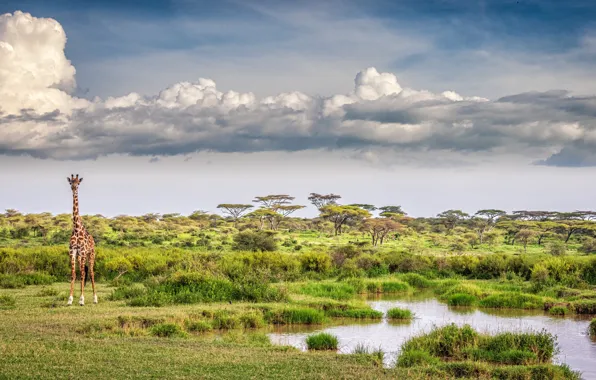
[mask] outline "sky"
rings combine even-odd
[[[340,203],[400,205],[412,216],[431,216],[448,209],[460,209],[472,213],[482,208],[560,210],[593,209],[596,181],[596,5],[591,1],[511,0],[347,1],[194,1],[188,0],[134,1],[3,0],[0,11],[0,209],[14,208],[24,212],[70,212],[72,199],[66,176],[79,173],[85,179],[80,189],[81,213],[108,215],[205,211],[216,212],[218,203],[250,203],[255,196],[280,193],[295,196],[295,203],[309,206],[295,216],[317,215],[307,199],[310,192],[341,194]]]

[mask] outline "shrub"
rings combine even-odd
[[[553,241],[548,244],[548,251],[551,255],[556,256],[561,256],[565,254],[566,250],[566,245],[564,242],[560,241]]]
[[[469,294],[461,293],[457,293],[452,295],[448,298],[447,304],[451,306],[473,306],[479,300],[474,296]]]
[[[57,290],[53,288],[44,287],[37,292],[37,296],[41,297],[52,296],[56,296],[59,294],[58,290]]]
[[[169,323],[161,323],[153,326],[150,330],[151,335],[162,337],[184,337],[185,335],[184,331],[177,324]]]
[[[413,313],[409,310],[396,307],[397,308],[392,308],[387,311],[387,317],[390,319],[412,319],[413,317]]]
[[[331,257],[327,253],[321,252],[306,252],[300,255],[300,260],[302,265],[303,271],[307,272],[310,271],[318,273],[327,273],[331,268]]]
[[[234,236],[234,242],[233,249],[241,251],[273,251],[277,250],[277,244],[273,236],[267,232],[261,231],[251,231],[247,230],[239,233]]]
[[[338,341],[337,337],[331,334],[325,333],[320,333],[318,334],[311,335],[306,338],[306,343],[309,350],[337,350],[338,346]]]

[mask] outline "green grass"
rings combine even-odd
[[[550,315],[559,316],[564,316],[569,313],[569,311],[566,307],[562,306],[555,306],[549,309],[549,313]]]
[[[565,365],[555,365],[551,363],[553,356],[557,353],[555,337],[543,331],[534,333],[503,333],[492,336],[478,333],[468,325],[460,327],[452,324],[439,328],[435,328],[431,332],[412,338],[404,343],[397,359],[397,366],[429,374],[437,375],[441,374],[459,377],[490,378],[534,378],[579,379],[579,374],[572,371]]]
[[[490,295],[480,300],[478,304],[482,307],[491,308],[503,308],[526,309],[543,309],[545,301],[543,297],[527,294],[507,292]]]
[[[469,294],[461,293],[458,293],[450,295],[447,301],[448,305],[453,306],[471,306],[475,305],[478,301],[478,299],[474,296]]]
[[[309,350],[337,350],[338,346],[338,341],[337,337],[331,334],[327,333],[320,333],[318,334],[309,335],[306,339],[306,343]]]
[[[412,312],[410,310],[396,307],[392,308],[387,311],[387,317],[392,320],[409,320],[413,318],[414,316]]]

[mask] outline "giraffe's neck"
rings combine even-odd
[[[82,219],[79,213],[79,209],[78,192],[79,191],[75,190],[73,192],[73,230],[77,231],[82,229]]]

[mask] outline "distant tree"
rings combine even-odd
[[[478,233],[479,243],[482,244],[485,232],[490,231],[494,226],[498,218],[506,215],[506,212],[502,210],[492,209],[483,209],[485,210],[480,210],[475,213],[474,224]]]
[[[578,215],[578,217],[584,220],[596,220],[596,212],[594,211],[575,211],[574,213]]]
[[[524,252],[527,252],[527,246],[529,242],[536,234],[536,232],[529,229],[521,229],[516,235],[516,240],[520,241],[522,244],[524,248]]]
[[[350,206],[354,206],[359,207],[370,212],[376,211],[377,209],[377,207],[373,205],[369,204],[350,204]]]
[[[22,215],[18,210],[14,209],[6,209],[4,215],[7,218],[9,218]]]
[[[161,218],[160,214],[156,213],[148,213],[141,216],[141,219],[148,223],[152,223],[157,221]]]
[[[547,221],[552,219],[556,217],[557,212],[545,211],[537,211],[521,210],[517,210],[519,211],[514,211],[512,217],[516,219],[521,219],[539,221]]]
[[[462,221],[469,218],[469,214],[466,213],[460,210],[448,210],[436,215],[441,221],[449,233],[454,228]]]
[[[216,207],[219,209],[222,209],[224,213],[228,214],[234,221],[234,225],[236,228],[238,219],[248,210],[255,206],[248,204],[220,204]]]
[[[291,196],[282,194],[278,195],[257,196],[252,202],[259,203],[263,207],[276,211],[280,206],[290,204],[295,198]]]
[[[397,214],[402,215],[407,215],[407,214],[399,205],[397,206],[384,206],[378,209],[382,212],[378,215],[382,216],[386,216],[385,217]]]
[[[341,234],[343,225],[350,221],[359,220],[372,216],[369,212],[359,207],[352,206],[328,205],[321,208],[321,217],[329,220],[334,223],[334,231],[335,235]]]
[[[342,197],[333,193],[325,195],[314,193],[310,193],[308,200],[320,211],[324,207],[328,205],[337,205],[337,200]]]
[[[209,219],[209,215],[206,211],[200,210],[194,210],[189,216],[190,219],[193,220],[197,221],[200,220],[204,220]]]
[[[373,246],[382,245],[387,235],[392,232],[399,230],[402,226],[397,222],[391,219],[382,218],[384,219],[373,218],[375,219],[366,219],[362,225],[362,229],[370,234],[372,241]]]

